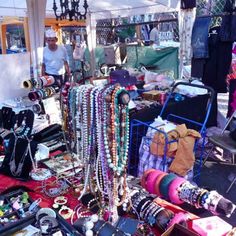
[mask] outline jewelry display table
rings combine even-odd
[[[28,192],[30,197],[35,201],[36,200],[41,199],[41,201],[39,205],[41,208],[52,208],[55,203],[54,198],[49,197],[42,193],[42,185],[41,181],[36,181],[32,180],[26,181],[21,181],[1,174],[0,175],[1,180],[0,185],[0,192],[4,192],[4,191],[12,189],[13,190],[20,188]],[[71,209],[73,209],[80,203],[77,199],[79,195],[75,195],[74,191],[70,188],[65,194],[61,194],[67,199],[66,205]],[[186,213],[186,211],[179,207],[160,199],[158,203],[164,207],[171,210],[175,213]],[[197,219],[198,217],[188,212],[188,216],[190,220],[190,224],[192,219]],[[152,229],[155,235],[160,236],[158,235],[162,235],[156,231],[158,230]],[[67,222],[71,223],[70,216]]]

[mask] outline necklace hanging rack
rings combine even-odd
[[[68,116],[71,120],[69,127],[74,143],[76,153],[82,161],[84,165],[84,188],[80,197],[85,193],[89,185],[91,191],[95,191],[93,181],[96,181],[97,189],[100,194],[100,200],[108,199],[108,209],[114,213],[112,222],[117,214],[117,207],[123,204],[128,193],[128,189],[126,179],[126,170],[128,151],[129,122],[128,105],[129,97],[127,92],[122,88],[118,86],[94,87],[90,85],[83,85],[78,87],[73,87],[70,91],[68,97]]]

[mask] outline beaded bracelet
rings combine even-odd
[[[147,218],[151,211],[154,211],[152,210],[156,208],[156,204],[152,202],[146,209],[143,213],[142,215],[144,215],[142,217],[144,220],[147,219]]]
[[[205,189],[201,189],[201,193],[199,195],[197,199],[196,208],[200,208],[204,206],[203,205],[205,201],[206,197],[207,199],[208,193],[209,191]]]

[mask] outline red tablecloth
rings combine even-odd
[[[42,200],[40,204],[40,207],[52,207],[54,199],[46,196],[43,194],[41,186],[41,181],[36,181],[32,180],[26,181],[22,181],[0,174],[0,180],[1,178],[0,185],[0,192],[2,192],[12,187],[19,187],[23,186],[29,188],[31,191],[28,192],[31,198],[34,200],[41,198]],[[186,213],[186,211],[181,208],[166,201],[160,199],[160,200],[156,202],[164,207],[169,209],[176,213],[182,212]],[[72,209],[74,209],[76,205],[78,205],[79,201],[78,201],[76,196],[74,196],[72,190],[67,193],[62,195],[67,197],[68,201],[66,205]],[[198,218],[198,217],[190,213],[188,215],[190,219],[194,219]],[[159,236],[160,235],[155,229],[155,235]],[[189,225],[191,229],[191,221],[189,221]]]

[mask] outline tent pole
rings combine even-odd
[[[87,37],[88,47],[90,54],[90,62],[91,70],[91,74],[93,77],[96,69],[95,55],[96,41],[96,22],[91,13],[90,11],[87,15],[86,24]]]
[[[35,79],[37,79],[40,74],[41,69],[40,67],[42,60],[42,53],[44,38],[44,23],[46,11],[46,0],[37,1],[33,0],[27,0],[26,3],[27,3],[28,19],[29,30],[30,40],[31,55],[33,70],[33,74]]]

